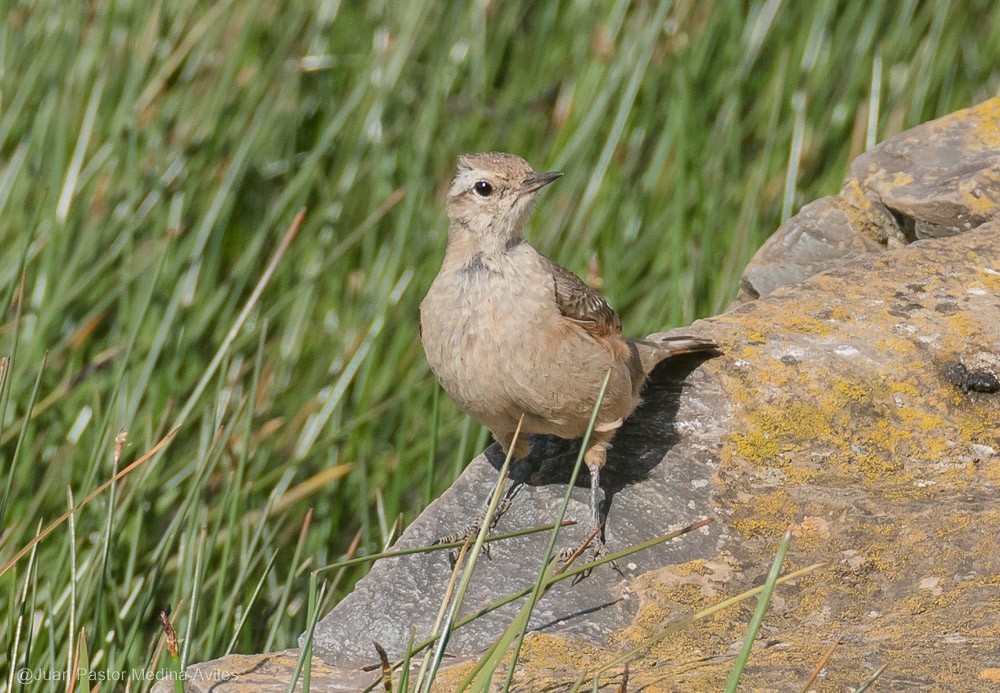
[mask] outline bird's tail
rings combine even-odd
[[[707,352],[719,352],[719,345],[710,339],[688,335],[679,335],[655,339],[629,340],[635,345],[644,374],[648,376],[657,365],[664,360],[685,354]]]

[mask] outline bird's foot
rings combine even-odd
[[[583,556],[584,563],[588,565],[587,569],[575,576],[571,582],[574,586],[591,575],[593,568],[589,565],[612,554],[606,545],[603,535],[604,530],[603,523],[598,523],[584,541],[576,550],[574,554]],[[627,577],[613,559],[609,565],[623,578]]]
[[[603,500],[600,484],[600,472],[605,460],[606,444],[598,444],[586,452],[591,484],[590,508],[594,523],[591,531],[573,554],[577,556],[583,556],[585,563],[589,564],[610,555],[610,551],[606,548],[604,534],[606,515],[602,511]],[[588,568],[574,577],[571,584],[575,585],[591,575],[592,568]],[[610,561],[612,568],[624,578],[624,574],[615,562]]]
[[[451,534],[436,539],[431,545],[458,543],[464,544],[474,542],[480,533],[489,513],[489,505],[482,508],[475,520],[464,528]],[[514,483],[502,496],[489,522],[489,526],[487,530],[487,536],[492,532],[502,516],[510,509],[514,497],[521,485]],[[450,567],[454,569],[459,557],[460,547],[454,547],[448,551]],[[489,542],[485,542],[482,547],[482,552],[487,558],[491,558]]]

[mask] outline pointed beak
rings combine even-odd
[[[535,172],[527,176],[522,183],[521,188],[522,192],[528,193],[536,191],[554,181],[562,176],[562,172],[552,171],[554,172]]]

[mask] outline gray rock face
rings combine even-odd
[[[647,387],[643,404],[621,429],[607,461],[605,490],[609,503],[606,538],[609,551],[622,550],[711,515],[707,490],[718,465],[712,444],[718,437],[717,412],[707,411],[704,403],[723,399],[697,371],[698,360],[688,357],[661,364]],[[380,560],[354,590],[316,626],[314,653],[331,664],[369,664],[373,655],[371,640],[378,640],[393,657],[401,657],[414,626],[419,640],[430,634],[450,573],[446,551]],[[539,603],[530,625],[533,629],[548,632],[568,632],[596,644],[632,620],[638,607],[635,597],[622,589],[622,578],[605,566],[574,587],[561,582]],[[554,523],[579,449],[579,443],[541,436],[533,439],[531,455],[517,469],[526,481],[498,526],[497,533]],[[406,530],[395,548],[424,546],[469,524],[486,503],[503,460],[497,445],[473,461],[459,479]],[[550,535],[541,533],[492,544],[492,560],[479,560],[463,609],[468,614],[534,583]],[[620,566],[625,574],[640,574],[656,568],[717,553],[720,539],[718,527],[708,527],[636,555]],[[519,600],[454,632],[448,652],[459,654],[476,652],[505,628],[522,604]],[[558,546],[576,547],[591,530],[587,471],[581,473],[566,516],[579,524],[561,529]]]
[[[922,125],[888,139],[854,160],[839,195],[823,198],[809,204],[779,228],[758,251],[744,270],[738,302],[755,300],[782,286],[789,286],[861,254],[902,246],[920,239],[950,236],[970,230],[1000,215],[1000,99],[994,99]]]
[[[853,161],[846,187],[856,182],[873,204],[880,204],[891,213],[896,224],[886,232],[902,242],[955,235],[975,228],[996,216],[1000,202],[1000,137],[996,131],[1000,116],[1000,107],[996,99],[922,125],[887,140]]]
[[[1000,549],[1000,98],[901,134],[856,161],[840,195],[809,204],[767,242],[744,273],[743,306],[684,329],[720,342],[723,355],[708,360],[680,359],[659,366],[644,394],[644,403],[617,435],[603,479],[609,498],[607,542],[613,552],[711,516],[714,524],[621,562],[627,579],[603,567],[575,588],[563,581],[538,603],[519,664],[516,691],[565,690],[579,673],[658,633],[659,629],[761,583],[781,534],[790,527],[796,539],[785,565],[789,570],[822,561],[826,568],[777,591],[744,681],[749,690],[796,690],[835,639],[842,638],[822,685],[849,690],[888,661],[879,690],[995,690],[1000,683],[1000,608],[997,601]],[[450,572],[445,552],[382,560],[317,626],[312,672],[314,689],[357,692],[376,678],[358,667],[374,662],[373,639],[399,658],[414,626],[420,637],[431,630]],[[752,609],[747,603],[687,626],[631,663],[631,690],[721,690]],[[516,470],[525,483],[497,532],[554,522],[579,444],[538,437],[527,462]],[[396,547],[421,546],[465,526],[485,504],[502,460],[492,447],[407,529]],[[535,535],[493,544],[492,560],[480,560],[465,602],[466,614],[533,583],[548,536]],[[228,658],[189,667],[188,691],[286,690],[298,651]],[[520,605],[514,603],[454,632],[448,653],[474,656],[497,638]],[[567,513],[582,524],[561,531],[559,546],[576,546],[590,529],[585,471]],[[454,690],[461,666],[447,659],[439,690]]]
[[[790,219],[768,239],[745,270],[741,282],[741,297],[746,301],[770,294],[775,289],[797,283],[830,267],[857,256],[882,250],[879,243],[857,232],[852,226],[849,214],[844,210],[845,204],[841,197],[824,197],[804,206],[797,215]]]

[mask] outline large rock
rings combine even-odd
[[[768,238],[745,269],[741,280],[739,302],[744,302],[765,296],[778,288],[792,285],[854,257],[883,250],[882,244],[855,230],[855,212],[841,196],[828,196],[807,204]]]
[[[1000,651],[1000,395],[990,392],[989,364],[996,364],[1000,333],[1000,222],[959,237],[919,242],[893,252],[864,257],[691,328],[722,343],[724,355],[701,364],[678,386],[691,361],[662,371],[617,444],[608,477],[614,490],[608,524],[609,543],[616,549],[709,514],[717,519],[710,529],[633,558],[626,581],[605,569],[575,588],[560,583],[540,604],[521,664],[519,690],[542,690],[606,660],[667,624],[760,583],[781,534],[791,526],[797,537],[786,562],[787,570],[824,560],[828,567],[778,591],[746,678],[748,685],[795,691],[835,637],[845,638],[828,666],[824,685],[831,691],[862,682],[882,662],[890,665],[879,690],[994,690]],[[448,571],[440,554],[383,561],[317,627],[317,673],[332,690],[358,690],[373,638],[397,656],[413,624],[424,635],[436,612]],[[753,605],[746,603],[686,628],[631,665],[632,686],[662,682],[644,690],[719,690]],[[469,516],[486,495],[495,472],[483,456],[404,533],[400,546],[421,545]],[[542,540],[536,538],[496,545],[493,560],[480,562],[468,603],[471,608],[494,601],[533,579]],[[564,486],[557,482],[526,487],[503,528],[528,526],[553,519]],[[472,653],[485,647],[498,633],[509,611],[457,632],[451,653]],[[265,656],[271,681],[287,680],[295,654]],[[572,450],[544,440],[538,456],[568,458]],[[586,489],[575,489],[571,516],[586,519]],[[228,662],[199,665],[205,678]],[[571,544],[583,530],[573,527],[562,543]]]
[[[977,227],[1000,214],[1000,97],[973,106],[891,137],[854,161],[839,195],[823,198],[807,205],[784,224],[768,239],[744,270],[739,299],[740,303],[762,297],[779,287],[791,285],[858,255],[901,246],[919,239],[955,235]]]
[[[834,640],[843,638],[816,690],[842,690],[860,683],[887,662],[878,690],[996,690],[1000,682],[1000,303],[1000,220],[954,237],[894,243],[888,252],[867,252],[880,238],[829,235],[827,246],[848,248],[832,268],[769,291],[767,296],[688,328],[720,342],[724,354],[711,360],[679,360],[657,369],[641,407],[617,436],[605,477],[610,497],[607,542],[614,551],[710,515],[713,525],[623,562],[626,579],[605,568],[575,588],[561,582],[538,605],[519,665],[516,690],[562,690],[583,671],[610,660],[669,624],[760,584],[782,534],[790,527],[795,535],[785,571],[822,561],[826,567],[777,590],[744,679],[747,690],[797,690]],[[359,667],[374,662],[373,639],[398,657],[414,626],[419,636],[429,633],[449,574],[446,557],[437,553],[381,561],[317,627],[312,681],[315,689],[357,691],[374,679]],[[631,663],[629,691],[720,690],[753,608],[752,600],[685,627]],[[576,447],[560,440],[536,439],[526,484],[499,531],[551,522],[559,506]],[[458,481],[405,531],[397,546],[418,546],[458,528],[476,513],[488,494],[499,462],[495,452],[476,458]],[[298,655],[291,652],[226,658],[189,668],[189,690],[285,690]],[[533,581],[545,539],[540,535],[494,544],[493,559],[480,561],[466,603],[466,612],[490,603]],[[452,690],[471,659],[494,640],[517,608],[514,604],[455,632],[439,690]],[[978,220],[970,215],[952,223],[931,214],[960,199],[946,189],[917,194],[880,192],[913,219],[914,238]],[[586,532],[588,492],[574,488],[570,516],[582,522],[561,534],[560,545],[571,546]],[[965,170],[956,162],[947,181],[976,179],[980,164]],[[835,198],[816,214],[844,212],[844,198]]]

